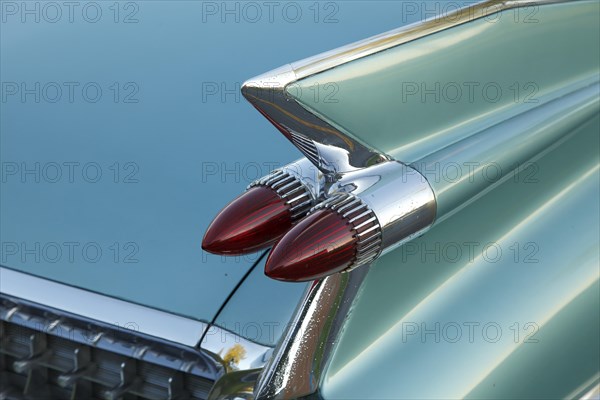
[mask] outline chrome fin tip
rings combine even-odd
[[[260,75],[254,77],[247,80],[242,84],[241,89],[242,95],[253,104],[257,99],[267,100],[272,99],[275,92],[282,93],[289,84],[296,81],[297,77],[291,64],[287,64],[285,65]]]

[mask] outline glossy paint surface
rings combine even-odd
[[[350,134],[401,161],[424,164],[445,216],[429,232],[379,259],[370,269],[320,383],[320,393],[325,399],[376,398],[402,399],[467,398],[561,398],[579,395],[583,388],[598,381],[599,293],[599,134],[598,102],[599,52],[599,2],[583,1],[535,7],[536,23],[516,22],[513,11],[503,12],[495,22],[478,20],[336,68],[302,81],[288,91],[306,107]],[[497,160],[508,177],[471,191],[454,184],[468,178],[469,163],[490,164]],[[471,101],[466,90],[458,101],[442,88],[453,82],[461,86],[468,82],[502,88],[503,94],[497,101],[480,93]],[[337,83],[337,102],[316,101],[309,88],[330,82]],[[513,91],[532,83],[528,97]],[[587,92],[577,103],[569,94]],[[497,143],[486,152],[477,152],[491,141]],[[458,164],[461,180],[450,174]],[[415,95],[406,92],[415,82],[418,86]],[[511,145],[504,146],[501,141],[512,137]],[[538,128],[543,135],[531,135]],[[465,204],[452,200],[469,199]]]
[[[290,317],[307,287],[307,283],[297,283],[283,282],[268,278],[264,275],[264,267],[266,259],[266,254],[253,269],[244,282],[236,291],[219,314],[214,323],[218,326],[239,334],[254,342],[270,346],[276,345],[288,324]]]
[[[573,92],[556,94],[551,100],[544,99],[535,107],[464,139],[432,153],[412,164],[428,181],[435,193],[437,204],[437,222],[443,220],[461,207],[468,206],[473,199],[491,189],[498,183],[505,179],[512,179],[514,175],[527,168],[535,168],[534,160],[549,148],[560,143],[574,129],[597,114],[600,106],[600,84],[596,82],[581,88],[580,82],[568,88]]]
[[[59,3],[63,16],[56,22],[47,22],[54,14],[27,14],[23,23],[21,2],[13,3],[19,8],[15,15],[3,11],[0,38],[0,66],[3,82],[16,83],[19,93],[8,95],[9,87],[3,87],[0,115],[0,154],[4,168],[17,167],[16,173],[3,175],[0,191],[1,235],[1,265],[132,302],[210,323],[233,290],[258,259],[258,255],[228,258],[204,253],[199,244],[213,217],[254,180],[301,156],[238,92],[242,81],[276,66],[360,39],[414,20],[398,21],[402,6],[387,1],[377,4],[390,12],[355,1],[311,10],[312,2],[299,4],[303,15],[296,21],[293,14],[284,14],[280,4],[271,17],[265,5],[258,20],[242,11],[242,4],[237,2],[238,12],[224,14],[225,2],[155,1],[121,4],[117,10],[112,2],[101,2],[102,16],[96,23],[85,20],[78,5],[70,22],[68,6]],[[259,317],[285,324],[288,317],[269,317],[269,310],[292,310],[301,294],[265,277],[263,271],[251,276],[254,296],[246,296],[239,313],[229,307],[227,317],[246,321],[250,310],[261,310]],[[70,259],[66,243],[77,243],[75,256]],[[93,103],[95,83],[102,89],[102,97]],[[62,97],[54,102],[54,84],[62,88]],[[20,84],[33,91],[22,100]],[[73,102],[69,100],[68,82],[74,82]],[[88,100],[82,97],[82,88],[90,82]],[[56,163],[61,168],[62,176],[55,182]],[[83,258],[82,249],[88,242],[89,258]],[[62,249],[62,257],[56,258],[54,243]],[[280,293],[275,305],[271,298],[267,293]],[[94,251],[99,245],[103,256],[97,260]],[[43,8],[45,3],[31,4],[27,9]],[[66,162],[75,167],[71,180]],[[35,171],[22,178],[23,167]],[[35,83],[41,83],[36,102]],[[95,182],[98,166],[103,175]],[[22,258],[21,249],[33,251]],[[133,314],[121,323],[136,320]],[[41,169],[37,182],[35,168]]]
[[[297,82],[287,89],[290,95],[340,129],[398,160],[411,163],[440,148],[464,138],[501,120],[501,113],[516,113],[535,106],[546,95],[582,80],[593,79],[597,76],[600,53],[597,33],[599,6],[597,1],[582,1],[575,4],[561,4],[529,7],[508,11],[464,24],[343,65]]]
[[[599,304],[598,281],[599,250],[598,137],[599,122],[597,117],[577,131],[571,138],[539,160],[531,170],[506,182],[435,227],[422,237],[381,258],[371,269],[322,383],[322,394],[328,399],[376,397],[381,398],[526,398],[562,398],[596,375],[599,354],[597,312]]]

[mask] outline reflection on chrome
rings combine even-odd
[[[305,396],[315,392],[318,386],[321,374],[325,368],[333,346],[348,312],[369,268],[363,267],[346,274],[336,274],[314,282],[307,291],[281,341],[276,348],[273,355],[261,373],[254,392],[256,399],[287,399]]]
[[[307,201],[302,203],[301,210],[291,209],[296,214],[293,218],[304,216],[307,212],[299,213],[304,210],[306,205],[312,205],[322,196],[325,179],[323,175],[312,162],[305,158],[303,158],[286,165],[274,171],[268,175],[251,183],[248,187],[249,188],[261,185],[271,187],[274,189],[291,204],[300,193],[301,189],[307,193],[306,198]],[[282,176],[288,177],[285,182],[285,186],[277,186],[273,183]],[[296,188],[296,186],[301,186],[301,188]]]
[[[374,227],[364,234],[368,235],[364,248],[360,248],[362,236],[358,229],[359,239],[356,259],[349,270],[370,262],[385,253],[422,234],[433,224],[436,214],[436,204],[434,192],[425,178],[415,169],[396,161],[390,161],[358,171],[348,173],[328,188],[327,200],[315,206],[313,210],[328,208],[339,213],[343,216],[353,210],[352,205],[360,203],[365,207],[366,212],[372,212],[378,223],[378,232],[373,232]]]
[[[192,346],[185,346],[147,335],[135,330],[136,326],[127,327],[103,323],[1,293],[0,298],[0,379],[0,399],[25,398],[56,398],[85,399],[100,396],[109,400],[131,395],[141,399],[149,399],[149,392],[167,399],[187,395],[189,399],[204,399],[216,379],[226,370],[208,354]]]
[[[359,142],[300,104],[288,91],[293,92],[293,84],[303,79],[338,66],[471,21],[513,8],[562,2],[553,0],[490,0],[459,9],[441,19],[436,18],[381,34],[283,67],[249,80],[242,87],[243,96],[268,119],[325,174],[329,183],[328,196],[343,194],[359,197],[375,211],[381,229],[386,231],[380,248],[390,250],[424,232],[433,222],[437,212],[434,194],[426,179],[410,167],[400,164],[393,166],[390,157]],[[344,274],[336,274],[314,282],[296,311],[292,324],[275,350],[272,358],[261,373],[255,389],[255,397],[280,399],[301,397],[316,393],[322,372],[327,366],[332,346],[368,269],[366,265]],[[409,180],[405,193],[406,199],[397,193],[398,183],[387,175],[387,169],[405,169],[398,174]],[[396,197],[404,206],[389,207],[391,197]],[[370,256],[362,260],[368,264]]]
[[[187,394],[190,399],[205,398],[216,380],[215,387],[233,379],[223,377],[238,373],[243,375],[248,394],[255,383],[249,380],[267,362],[273,348],[251,342],[234,333],[215,326],[61,284],[6,268],[0,267],[1,286],[0,305],[0,373],[3,379],[0,398],[20,398],[24,395],[51,397],[45,391],[59,390],[76,398],[91,398],[92,383],[103,388],[106,398],[118,398],[129,393],[144,398],[148,391],[148,382],[158,382],[164,390],[164,398],[176,398]],[[24,387],[15,386],[12,382],[21,382],[24,377],[29,383]],[[44,378],[49,372],[57,376],[51,383]],[[115,320],[133,322],[115,324]],[[99,371],[100,364],[105,372]]]
[[[134,324],[137,332],[157,337],[173,342],[194,347],[207,328],[207,324],[202,322],[186,318],[165,312],[77,288],[0,266],[1,290],[3,294],[23,299],[64,312],[83,316],[101,322],[114,325],[117,320],[121,325]]]
[[[325,174],[334,175],[366,167],[387,160],[387,157],[351,138],[306,109],[286,92],[286,86],[296,81],[297,77],[290,64],[245,82],[242,88],[242,93],[247,100],[264,115],[310,160]]]
[[[488,0],[450,12],[442,18],[434,16],[427,21],[406,26],[387,32],[302,60],[281,67],[248,80],[242,85],[242,93],[247,100],[264,115],[310,160],[314,162],[322,172],[331,176],[371,166],[391,159],[390,157],[360,142],[318,116],[298,102],[292,95],[296,92],[294,84],[303,79],[347,63],[462,24],[514,8],[569,1],[573,0],[515,0],[511,1],[497,0]]]

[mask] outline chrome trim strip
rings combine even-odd
[[[600,384],[597,384],[596,386],[591,389],[581,397],[581,400],[595,400],[600,398]]]
[[[270,360],[265,366],[258,379],[254,393],[256,399],[285,399],[296,398],[312,394],[317,390],[321,375],[325,368],[345,319],[368,271],[368,266],[343,274],[335,274],[314,282],[299,305],[288,328]]]
[[[385,32],[299,61],[291,63],[290,66],[296,76],[296,80],[300,80],[350,62],[421,38],[456,26],[489,16],[502,11],[527,6],[557,3],[563,3],[578,0],[487,0],[440,15],[436,15],[423,21],[420,21]]]
[[[73,343],[104,350],[130,358],[205,378],[214,381],[224,373],[225,368],[207,353],[199,349],[169,342],[161,338],[155,338],[140,333],[134,325],[118,326],[97,322],[84,317],[72,315],[50,307],[3,294],[0,297],[0,327],[7,328],[1,323],[12,324],[38,332],[43,336],[48,335]],[[81,376],[65,376],[65,384],[73,379],[78,380]],[[27,335],[24,330],[20,335],[20,339],[25,340]],[[0,355],[5,352],[5,341],[0,348]],[[7,340],[3,335],[2,340]]]
[[[0,267],[0,293],[19,298],[69,313],[78,315],[108,324],[120,326],[134,325],[138,332],[172,342],[186,345],[192,347],[196,346],[208,327],[206,323],[190,319],[92,292],[13,270],[5,267]]]
[[[435,16],[430,19],[393,30],[302,60],[286,65],[248,80],[242,86],[242,95],[285,135],[296,147],[324,173],[329,175],[329,180],[335,180],[338,174],[352,171],[390,160],[388,156],[335,127],[303,106],[286,91],[295,83],[308,77],[347,63],[421,38],[426,36],[506,10],[519,7],[573,1],[569,0],[489,0],[459,9],[442,16]]]
[[[270,358],[274,348],[253,342],[223,328],[84,290],[0,266],[0,320],[23,326],[124,355],[212,379],[221,378],[228,382],[234,379],[226,377],[235,372],[247,371],[243,376],[255,376]],[[160,353],[159,348],[179,354],[182,359]],[[131,337],[136,339],[130,343],[124,340]]]
[[[248,185],[247,189],[257,186],[266,186],[276,191],[279,196],[286,200],[286,204],[290,206],[290,210],[292,213],[292,220],[295,222],[306,215],[310,209],[322,195],[324,184],[324,177],[311,161],[306,158],[303,158],[278,169]]]
[[[244,83],[242,87],[242,94],[251,104],[279,129],[282,134],[315,165],[324,173],[334,177],[329,180],[335,179],[335,174],[355,170],[386,161],[387,157],[343,133],[300,105],[297,101],[287,94],[286,87],[298,79],[290,64],[278,69],[252,79]]]
[[[398,161],[391,161],[361,170],[345,174],[342,178],[330,187],[326,197],[331,198],[336,195],[343,194],[350,194],[360,199],[376,216],[382,233],[381,254],[384,254],[425,233],[434,223],[437,211],[437,204],[434,191],[425,177],[415,169]],[[374,260],[369,258],[361,262],[359,258],[350,269]],[[321,204],[314,207],[315,209],[328,204],[327,200]],[[380,255],[379,251],[376,256]]]
[[[594,375],[570,393],[564,397],[564,399],[575,400],[596,400],[599,398],[594,399],[593,394],[595,394],[595,390],[600,392],[600,371]]]
[[[317,167],[325,174],[328,181],[332,184],[347,173],[390,160],[390,157],[356,140],[305,108],[286,92],[286,88],[299,80],[347,63],[495,13],[518,7],[570,2],[575,0],[490,0],[456,10],[440,19],[438,15],[427,21],[403,27],[284,66],[249,80],[242,87],[243,96],[285,135],[310,160],[314,160],[315,148],[318,159]],[[256,398],[283,399],[307,396],[317,392],[321,375],[326,368],[335,342],[369,268],[365,266],[343,274],[335,274],[314,282],[305,295],[294,314],[292,321],[270,360],[262,371],[256,384],[254,393]],[[329,331],[323,332],[328,322],[332,322]]]
[[[380,254],[382,241],[382,230],[378,218],[371,208],[358,197],[351,193],[337,192],[311,209],[311,213],[321,209],[328,209],[340,215],[353,230],[357,239],[356,246],[356,254],[344,272],[349,271],[357,267],[371,262]]]

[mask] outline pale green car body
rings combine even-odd
[[[288,92],[313,112],[346,134],[420,170],[433,186],[442,220],[423,236],[386,255],[372,265],[318,385],[324,399],[543,398],[574,398],[598,381],[599,339],[599,192],[599,146],[598,89],[600,48],[598,30],[599,4],[596,0],[536,6],[520,13],[510,10],[445,30],[306,78],[288,88]],[[480,195],[478,186],[485,180],[485,164],[511,174]],[[335,82],[333,102],[314,96],[314,88]],[[527,131],[544,128],[545,132],[535,138],[538,151],[530,153]],[[497,145],[482,158],[477,149],[482,140],[497,140]],[[571,103],[566,94],[588,87],[588,96]],[[470,185],[454,188],[460,179],[473,179]],[[544,110],[542,104],[555,99],[554,107]],[[461,205],[464,197],[475,200]],[[524,17],[534,13],[533,21]],[[515,160],[530,160],[518,165]]]
[[[430,230],[357,270],[309,283],[282,283],[263,276],[266,254],[237,258],[214,257],[199,250],[201,235],[215,212],[246,187],[244,182],[201,181],[195,159],[235,162],[271,159],[283,164],[293,160],[273,143],[261,147],[278,133],[273,128],[260,137],[247,135],[244,119],[226,121],[232,136],[208,135],[203,139],[194,129],[181,140],[154,140],[173,127],[170,120],[149,121],[147,115],[159,115],[171,88],[156,89],[136,136],[122,143],[122,131],[107,132],[103,146],[113,151],[121,142],[122,160],[134,153],[150,179],[124,200],[100,185],[82,193],[67,184],[44,189],[11,182],[3,186],[4,219],[3,240],[18,243],[38,226],[37,241],[55,240],[54,226],[63,226],[61,241],[95,232],[98,242],[126,241],[133,234],[147,253],[142,262],[124,266],[107,259],[84,270],[69,263],[27,263],[14,254],[3,255],[2,294],[28,307],[63,311],[68,318],[81,319],[111,331],[130,321],[140,322],[137,331],[125,334],[164,345],[170,361],[181,355],[207,358],[204,385],[195,398],[424,399],[520,399],[597,398],[600,379],[600,200],[599,189],[600,103],[600,1],[585,0],[566,2],[534,2],[453,24],[454,14],[415,24],[415,32],[427,24],[429,32],[372,54],[354,53],[354,59],[306,75],[284,89],[287,97],[355,143],[413,167],[426,177],[435,195],[437,216]],[[342,287],[356,275],[361,283],[350,300],[332,290],[332,308],[318,321],[323,331],[299,330],[314,305],[306,300],[328,280]],[[152,54],[153,39],[183,58],[190,51],[184,43],[171,43],[153,29],[163,23],[158,3],[148,2],[146,13],[158,22],[148,28],[139,54]],[[24,289],[10,282],[15,276],[65,294],[62,308],[51,302],[40,304],[44,290]],[[59,145],[72,139],[68,133],[51,142],[41,142],[39,153],[71,154]],[[201,36],[203,30],[190,21],[173,24],[174,36]],[[178,77],[179,65],[154,78],[162,83],[173,74],[177,87],[198,86]],[[13,130],[7,149],[29,150],[20,140],[26,134],[4,121]],[[198,105],[184,99],[172,119],[193,115]],[[10,307],[4,307],[1,326],[27,326],[28,319],[13,321]],[[196,54],[180,75],[191,77],[204,61]],[[7,103],[6,110],[22,116],[30,112],[26,105]],[[304,352],[304,337],[318,337],[315,353]],[[285,363],[288,348],[305,357],[299,364]],[[95,312],[98,298],[122,314]],[[13,73],[33,64],[26,57],[8,69]],[[87,104],[65,114],[88,118]],[[184,161],[172,166],[160,151],[175,154]],[[147,362],[145,350],[126,357],[136,363]],[[277,386],[278,395],[261,397],[262,387]],[[79,220],[87,207],[97,210],[86,224]],[[234,350],[247,355],[234,362],[226,357]],[[184,361],[171,370],[188,374]],[[508,5],[512,2],[489,1],[490,7]],[[229,119],[230,110],[218,122]],[[46,111],[51,120],[56,110]],[[182,126],[200,123],[193,119]]]

